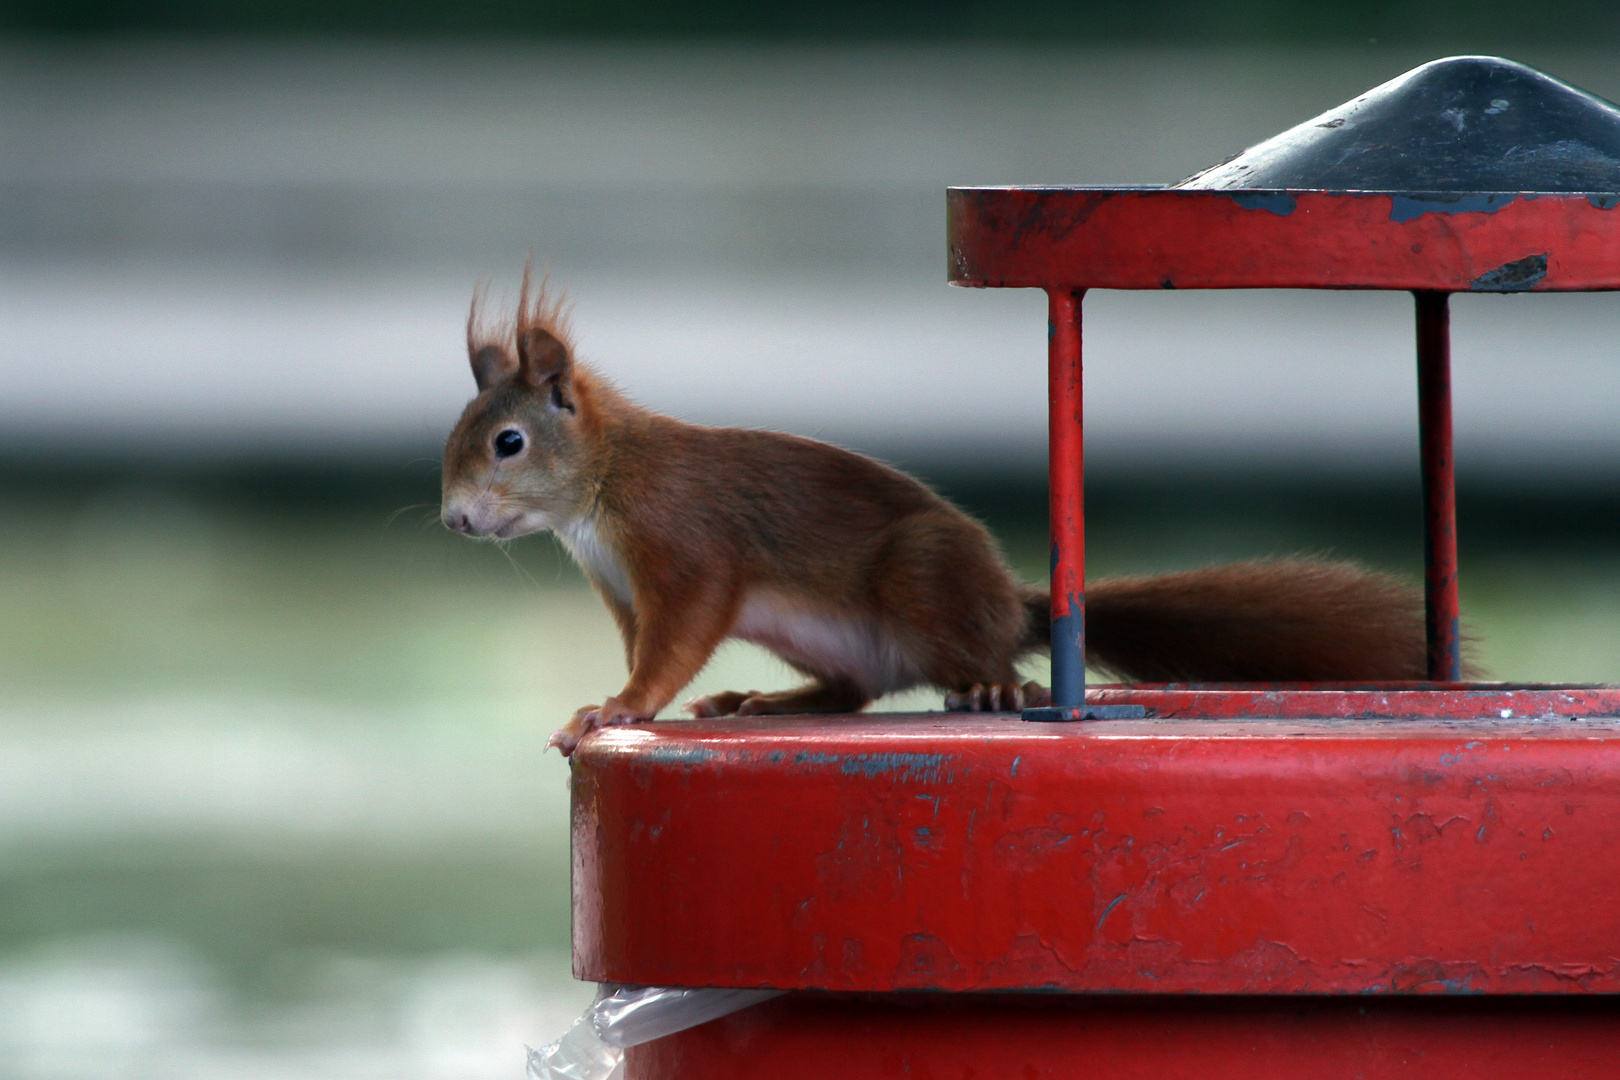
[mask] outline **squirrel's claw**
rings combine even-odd
[[[964,690],[950,692],[946,695],[944,705],[947,711],[985,712],[1004,711],[1020,711],[1027,707],[1037,707],[1051,703],[1049,691],[1033,680],[1020,686],[1015,683],[977,683]]]
[[[548,740],[547,748],[556,747],[565,758],[571,756],[583,736],[601,723],[601,713],[604,706],[588,705],[577,710],[572,719],[552,734]]]
[[[564,757],[571,756],[584,736],[592,730],[599,727],[624,725],[650,720],[650,716],[639,716],[618,699],[610,697],[600,705],[588,705],[577,710],[573,718],[550,736],[546,748],[557,747]]]

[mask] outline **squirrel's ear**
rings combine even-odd
[[[470,350],[470,362],[478,390],[483,391],[509,378],[518,369],[518,364],[504,347],[493,344],[486,344]]]
[[[568,347],[560,338],[545,328],[536,326],[524,330],[518,337],[519,366],[523,379],[536,390],[549,388],[553,405],[557,408],[574,411],[571,382],[572,360]]]

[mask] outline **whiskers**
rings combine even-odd
[[[534,573],[515,556],[512,546],[518,538],[502,538],[490,535],[462,537],[451,545],[456,548],[461,542],[474,542],[486,544],[498,550],[520,580],[539,590],[548,589]],[[385,532],[397,526],[401,519],[419,511],[422,516],[414,523],[417,530],[431,530],[442,528],[447,532],[453,531],[443,526],[441,502],[424,502],[401,506],[390,513],[381,527]],[[553,586],[564,581],[567,577],[563,564],[569,560],[566,550],[553,534],[547,531],[545,535],[552,539]]]
[[[510,550],[512,541],[495,538],[491,538],[494,546],[499,550],[517,573],[538,590],[544,587],[540,583],[531,572],[514,558]]]
[[[424,510],[429,511],[417,523],[417,528],[424,528],[430,525],[441,523],[440,512],[440,503],[428,503],[410,504],[397,509],[389,515],[384,524],[384,530],[392,527],[400,517],[411,512]]]
[[[383,525],[384,531],[393,527],[401,516],[421,509],[429,512],[416,523],[418,528],[425,528],[440,523],[442,503],[437,501],[424,503],[410,504],[397,508],[387,517]],[[439,457],[426,455],[410,459],[405,465],[405,469],[413,469],[425,465],[427,473],[442,474],[442,461]]]

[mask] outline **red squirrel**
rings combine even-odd
[[[695,717],[855,712],[888,692],[924,685],[942,688],[949,710],[1016,710],[1050,697],[1039,685],[1018,679],[1019,659],[1050,646],[1048,591],[1016,580],[987,529],[919,481],[872,459],[819,441],[773,432],[699,427],[638,407],[578,359],[560,299],[530,288],[526,273],[514,322],[487,328],[476,295],[467,322],[468,354],[478,391],[449,436],[443,462],[442,520],[468,536],[504,539],[550,529],[578,561],[610,610],[623,638],[630,678],[620,693],[582,708],[550,740],[566,757],[591,728],[651,720],[699,673],[723,639],[734,636],[765,647],[807,677],[796,689],[706,694],[685,706]],[[1422,679],[1425,659],[1421,596],[1392,577],[1340,562],[1286,559],[1093,582],[1086,598],[1088,661],[1122,679],[1153,681],[1355,681]]]

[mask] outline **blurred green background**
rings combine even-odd
[[[1039,296],[955,291],[943,285],[943,187],[959,182],[1169,183],[1429,58],[1496,49],[1611,97],[1620,92],[1612,44],[1620,16],[1593,3],[1528,16],[1505,4],[696,4],[113,4],[0,2],[0,598],[0,1077],[441,1077],[519,1075],[522,1046],[555,1038],[590,996],[568,978],[566,766],[541,748],[552,727],[625,676],[612,622],[549,537],[497,547],[446,534],[436,520],[438,444],[472,389],[457,338],[473,281],[489,276],[507,297],[529,251],[570,291],[586,356],[647,404],[702,422],[756,424],[825,437],[901,463],[989,522],[1029,580],[1044,568],[1044,307]],[[1408,300],[1383,295],[1094,295],[1088,298],[1088,563],[1093,574],[1166,570],[1231,558],[1321,551],[1418,576],[1420,523]],[[1620,680],[1620,392],[1611,369],[1620,316],[1610,297],[1459,297],[1455,320],[1462,598],[1482,665],[1504,680]],[[788,672],[756,649],[730,644],[690,691],[785,683]],[[922,692],[878,707],[935,708]]]

